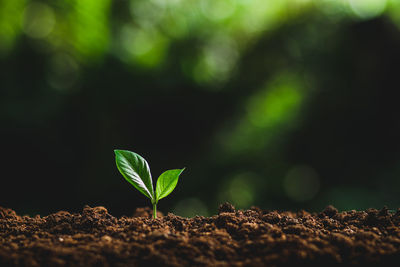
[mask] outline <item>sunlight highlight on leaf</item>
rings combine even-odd
[[[133,152],[125,150],[114,150],[116,159],[116,164],[118,169],[125,179],[131,184],[138,190],[153,201],[155,200],[152,179],[149,166],[146,160],[139,155]]]

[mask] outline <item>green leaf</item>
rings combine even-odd
[[[161,174],[157,181],[156,188],[156,201],[157,201],[169,195],[175,188],[177,184],[179,176],[183,171],[185,168],[181,169],[178,169],[168,170]]]
[[[116,158],[116,164],[118,169],[125,179],[130,183],[138,190],[153,201],[155,200],[152,180],[149,166],[146,160],[139,155],[133,152],[125,150],[114,150]]]

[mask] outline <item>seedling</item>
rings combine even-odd
[[[144,195],[150,199],[153,206],[153,218],[157,218],[157,204],[159,200],[169,195],[173,191],[177,184],[179,176],[185,168],[168,170],[162,173],[157,180],[156,190],[153,189],[153,185],[152,178],[149,166],[146,160],[139,155],[133,152],[125,150],[114,150],[116,158],[116,164],[118,169],[125,179]]]

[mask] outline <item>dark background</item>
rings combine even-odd
[[[136,207],[151,205],[149,201],[124,180],[115,167],[113,148],[126,149],[137,152],[149,161],[154,180],[165,170],[186,167],[174,192],[159,203],[159,209],[165,212],[172,211],[182,216],[213,215],[220,203],[228,200],[241,209],[254,205],[271,209],[304,209],[316,211],[331,203],[341,210],[388,206],[391,210],[400,206],[400,107],[399,103],[400,21],[400,5],[392,1],[206,1],[112,1],[108,0],[84,1],[42,1],[0,0],[0,205],[15,209],[18,213],[46,215],[59,210],[78,211],[85,205],[104,205],[113,215],[132,214]]]

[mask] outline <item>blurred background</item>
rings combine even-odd
[[[281,209],[318,211],[331,204],[341,210],[389,207],[400,207],[400,106],[399,102],[400,22],[400,0],[87,0],[0,0],[0,130],[1,166],[0,205],[11,208],[22,214],[48,214],[59,210],[80,211],[85,204],[106,206],[113,215],[131,215],[136,207],[150,206],[150,202],[123,179],[115,167],[113,148],[125,149],[137,152],[149,161],[154,181],[164,170],[186,167],[174,192],[159,203],[159,210],[185,216],[215,214],[220,203],[229,201],[239,208],[248,208],[253,205],[266,209]]]

